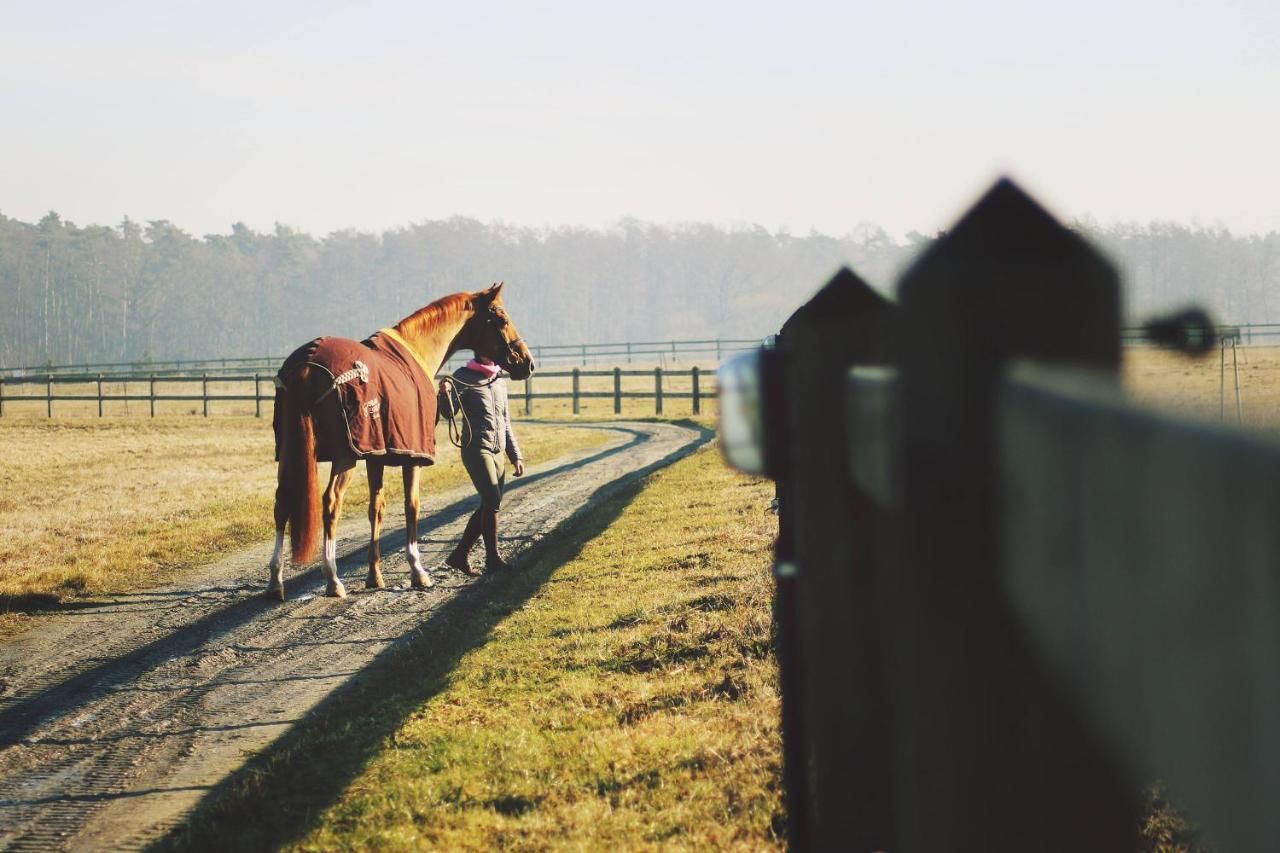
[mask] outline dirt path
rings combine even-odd
[[[286,583],[287,603],[274,605],[262,598],[271,543],[233,555],[173,586],[88,602],[0,647],[0,849],[126,849],[143,847],[180,821],[211,787],[243,763],[247,753],[261,750],[368,663],[468,585],[487,582],[449,570],[433,569],[434,589],[419,593],[407,589],[403,526],[383,537],[384,571],[389,589],[366,593],[363,588],[367,522],[355,519],[340,526],[339,567],[352,596],[341,600],[322,598],[323,582],[319,569],[294,573]],[[618,436],[609,444],[538,467],[509,484],[503,515],[504,550],[514,557],[572,518],[603,490],[612,490],[691,451],[707,437],[694,429],[659,423],[596,424]],[[426,564],[439,567],[476,500],[464,490],[432,497],[427,476],[423,502],[422,551]]]

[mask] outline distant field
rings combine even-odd
[[[1181,415],[1216,422],[1236,423],[1236,391],[1231,349],[1226,350],[1225,372],[1218,350],[1201,359],[1192,359],[1179,354],[1149,348],[1129,348],[1125,354],[1123,381],[1135,399]],[[1239,347],[1235,354],[1239,372],[1241,410],[1245,427],[1280,433],[1280,347]]]
[[[77,418],[5,418],[0,420],[0,532],[0,630],[23,612],[49,608],[70,597],[152,586],[225,551],[271,538],[275,468],[270,422],[249,417]],[[530,462],[546,461],[606,441],[602,433],[530,421],[521,424],[518,433]],[[453,488],[467,482],[455,449],[442,440],[437,463],[423,477],[423,493]],[[388,525],[402,524],[402,486],[397,471],[387,474]],[[368,487],[362,473],[353,480],[344,507],[346,515],[362,515],[367,512]],[[326,477],[328,465],[320,465],[320,477]]]

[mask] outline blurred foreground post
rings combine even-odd
[[[868,551],[873,541],[864,497],[851,487],[844,458],[845,416],[842,395],[846,373],[853,364],[883,363],[888,359],[894,306],[846,268],[789,318],[779,334],[786,431],[782,470],[778,477],[779,521],[777,600],[780,645],[794,631],[794,650],[779,648],[784,684],[784,731],[791,845],[794,849],[849,850],[896,849],[889,781],[888,730],[880,660],[882,654],[874,564]]]
[[[901,556],[887,600],[893,647],[886,671],[890,674],[899,842],[903,850],[1059,850],[1128,851],[1136,849],[1138,784],[1117,761],[1064,682],[1028,638],[1005,590],[1003,517],[1008,497],[1001,492],[996,405],[1005,367],[1015,358],[1090,367],[1115,374],[1120,358],[1120,304],[1117,274],[1091,247],[1058,223],[1010,182],[1001,181],[905,273],[898,291],[903,314],[901,358]]]

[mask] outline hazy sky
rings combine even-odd
[[[57,2],[0,0],[0,213],[32,222],[52,208],[79,224],[166,218],[197,234],[225,232],[236,219],[263,230],[278,221],[318,234],[346,227],[373,230],[456,214],[527,225],[607,225],[627,215],[658,222],[710,221],[842,234],[871,221],[898,235],[942,227],[1000,172],[1009,172],[1065,218],[1090,215],[1101,221],[1167,219],[1225,225],[1238,232],[1280,230],[1280,4],[1274,0],[1011,2],[609,2],[497,4],[482,2]]]

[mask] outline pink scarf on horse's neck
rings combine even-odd
[[[476,358],[472,358],[466,365],[467,368],[483,375],[487,378],[491,378],[497,375],[501,369],[499,365],[488,360],[482,361]]]

